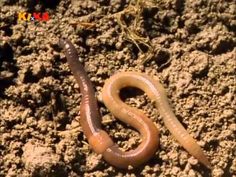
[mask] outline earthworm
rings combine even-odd
[[[59,44],[61,47],[65,49],[66,57],[70,68],[76,80],[79,84],[80,90],[82,94],[82,99],[80,109],[80,120],[83,131],[90,145],[95,152],[101,154],[106,161],[119,168],[137,167],[150,159],[156,151],[158,146],[159,132],[153,122],[144,115],[141,111],[126,104],[120,99],[119,93],[122,88],[129,87],[135,87],[143,90],[152,101],[154,101],[163,119],[165,125],[179,143],[192,155],[198,159],[198,161],[205,165],[206,167],[211,168],[211,165],[200,147],[192,137],[188,133],[175,116],[168,102],[167,96],[164,88],[158,81],[153,79],[145,74],[136,72],[123,72],[113,75],[110,79],[106,80],[102,92],[103,101],[112,114],[122,121],[137,129],[141,133],[142,141],[136,149],[125,152],[119,149],[118,145],[114,143],[110,137],[101,127],[101,117],[98,108],[94,90],[92,84],[85,71],[82,65],[78,60],[78,55],[77,51],[73,45],[69,40],[60,39]]]

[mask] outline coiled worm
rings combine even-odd
[[[128,168],[128,166],[137,167],[150,159],[156,151],[158,146],[159,132],[151,120],[146,117],[142,112],[125,104],[120,98],[119,93],[122,88],[127,87],[136,87],[144,91],[150,99],[154,101],[163,119],[165,125],[175,138],[188,152],[199,160],[203,164],[211,169],[211,165],[200,147],[192,137],[188,133],[175,116],[170,106],[163,86],[157,81],[144,74],[135,72],[124,72],[116,74],[106,81],[102,93],[104,103],[114,116],[138,130],[142,137],[142,142],[136,149],[125,152],[120,150],[118,146],[114,143],[110,137],[105,131],[101,129],[101,117],[98,109],[97,102],[92,84],[80,62],[78,60],[78,55],[77,51],[73,45],[69,40],[60,39],[59,45],[64,48],[67,60],[70,68],[76,80],[79,84],[82,95],[82,99],[80,109],[80,122],[84,133],[87,138],[90,145],[96,153],[102,154],[103,158],[108,162],[113,165],[120,168]]]

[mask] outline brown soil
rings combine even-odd
[[[234,0],[221,1],[211,0],[196,1],[192,0],[139,0],[135,1],[117,0],[74,0],[70,1],[24,0],[0,0],[0,146],[0,177],[42,177],[46,176],[50,177],[103,176],[113,176],[210,177],[231,177],[236,175],[236,82],[236,4]],[[67,37],[74,43],[80,54],[80,59],[83,63],[95,87],[103,120],[103,127],[124,150],[129,150],[136,147],[140,141],[139,133],[115,119],[103,104],[100,95],[104,80],[110,77],[114,72],[133,70],[144,72],[154,77],[158,77],[165,87],[175,114],[188,131],[199,143],[209,158],[213,166],[212,171],[208,170],[200,164],[176,142],[164,125],[159,113],[149,100],[142,94],[132,94],[128,89],[124,91],[127,103],[144,110],[160,130],[160,145],[158,150],[150,161],[137,169],[125,170],[120,170],[106,163],[101,156],[92,152],[81,129],[79,121],[79,108],[81,96],[76,83],[68,67],[63,53],[58,46],[59,37]],[[24,11],[31,12],[49,12],[50,20],[45,22],[39,21],[21,22],[17,21],[17,14]]]

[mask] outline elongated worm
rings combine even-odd
[[[108,162],[113,165],[120,168],[128,168],[128,166],[137,167],[150,159],[156,151],[158,146],[159,132],[153,122],[145,116],[142,112],[135,108],[129,106],[120,99],[119,93],[122,88],[129,87],[136,87],[144,91],[150,99],[154,101],[163,119],[165,125],[175,138],[188,152],[199,160],[203,164],[211,169],[211,165],[200,147],[192,137],[188,133],[175,116],[170,106],[163,86],[157,81],[144,74],[136,72],[124,72],[116,74],[106,81],[102,92],[102,96],[105,104],[112,114],[124,122],[137,129],[140,133],[142,138],[142,142],[136,149],[125,152],[119,149],[119,147],[115,144],[107,133],[101,129],[101,116],[100,116],[94,91],[92,84],[80,62],[78,60],[78,55],[77,51],[73,45],[68,39],[64,40],[60,39],[59,45],[65,49],[66,57],[70,68],[76,80],[79,84],[82,95],[82,99],[80,109],[80,120],[84,133],[87,138],[90,145],[96,153],[102,154],[103,158]]]

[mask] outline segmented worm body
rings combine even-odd
[[[149,160],[153,156],[156,151],[158,146],[159,132],[153,122],[145,116],[142,112],[135,108],[129,106],[120,99],[119,93],[122,88],[127,87],[136,87],[144,91],[150,99],[154,101],[163,119],[165,125],[172,134],[178,141],[188,152],[199,160],[203,164],[211,169],[211,165],[200,147],[192,137],[188,133],[175,116],[170,106],[163,86],[157,81],[144,74],[135,72],[124,72],[116,74],[106,81],[102,93],[103,100],[108,109],[111,111],[114,116],[138,130],[142,137],[142,142],[136,149],[125,152],[119,149],[119,147],[115,144],[107,133],[101,129],[101,116],[100,116],[92,84],[80,62],[78,60],[78,55],[77,51],[70,41],[61,39],[59,43],[65,50],[67,60],[70,68],[75,78],[79,84],[82,95],[82,99],[80,109],[80,119],[82,128],[89,143],[95,152],[103,155],[104,159],[111,164],[120,168],[128,168],[129,165],[135,167],[136,167]]]

